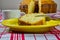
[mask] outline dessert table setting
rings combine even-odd
[[[30,34],[30,33],[21,33],[20,31],[18,34],[17,32],[13,32],[13,31],[11,31],[9,27],[7,27],[1,24],[1,22],[4,20],[4,17],[2,16],[2,14],[0,14],[0,40],[60,40],[60,26],[57,26],[53,28],[53,26],[50,31],[42,34],[39,33],[39,34],[33,33]],[[54,14],[55,17],[54,18],[56,17],[59,17],[59,16],[55,16],[60,14],[60,11],[57,11],[57,13],[56,14]],[[0,12],[1,13],[1,12]],[[1,21],[2,20],[2,21]]]
[[[19,10],[0,10],[0,40],[60,40],[60,10],[57,10],[57,3],[55,1],[51,0],[24,0],[20,2],[19,6]]]

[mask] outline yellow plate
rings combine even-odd
[[[18,24],[18,20],[19,19],[16,18],[12,19],[4,20],[2,23],[3,25],[9,27],[11,30],[21,32],[37,32],[38,33],[43,32],[47,32],[48,31],[53,27],[57,26],[59,23],[59,21],[55,21],[53,20],[47,21],[45,25],[20,25]]]

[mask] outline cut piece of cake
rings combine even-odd
[[[19,24],[26,25],[41,25],[45,24],[45,17],[44,16],[40,16],[42,15],[40,14],[34,13],[36,14],[27,14],[19,18]]]

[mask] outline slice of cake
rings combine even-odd
[[[27,14],[19,18],[19,24],[26,25],[41,25],[45,24],[45,17],[43,16],[40,15],[42,14],[36,14],[38,13],[32,14],[34,13],[30,14]]]

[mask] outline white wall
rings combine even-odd
[[[1,0],[1,3],[2,9],[18,9],[18,8],[20,1],[23,1],[21,0]]]
[[[60,10],[60,0],[53,0],[57,3],[58,7],[58,10]]]
[[[18,9],[19,5],[19,3],[23,0],[0,0],[1,3],[0,4],[1,6],[0,7],[3,9]],[[58,5],[58,9],[60,9],[60,0],[55,0],[55,1]]]
[[[0,10],[1,8],[1,0],[0,1]]]

